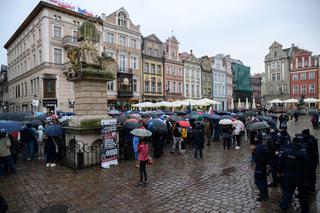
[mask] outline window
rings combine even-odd
[[[115,82],[111,81],[107,83],[107,89],[112,91],[113,89],[114,91],[114,83]]]
[[[174,80],[173,85],[173,92],[176,93],[176,82]]]
[[[186,84],[186,96],[189,96],[189,84]]]
[[[301,80],[306,80],[306,73],[301,73]]]
[[[40,41],[41,37],[41,28],[39,28],[38,31],[38,38]]]
[[[133,84],[132,82],[133,86],[133,92],[137,92],[137,80],[135,79],[133,79]]]
[[[161,75],[161,65],[157,65],[157,74],[160,75]]]
[[[151,89],[152,93],[155,93],[156,91],[156,84],[155,80],[152,80],[151,85]]]
[[[305,63],[305,67],[308,67],[309,65],[308,61],[306,59]]]
[[[314,72],[310,72],[309,75],[309,80],[311,80],[315,79],[315,73]]]
[[[275,81],[276,79],[276,74],[274,72],[272,75],[272,81]]]
[[[107,33],[107,42],[110,43],[114,43],[114,34],[112,33]]]
[[[23,83],[25,84],[25,96],[27,96],[28,95],[27,90],[27,82]],[[39,78],[38,76],[37,81]]]
[[[314,94],[315,92],[315,85],[314,84],[310,84],[309,87],[309,92],[310,94]]]
[[[147,50],[147,54],[150,55],[152,54],[152,48],[148,47]]]
[[[119,11],[118,18],[118,26],[123,27],[127,28],[126,27],[127,23],[126,19],[126,15],[122,10],[120,13]]]
[[[280,73],[277,73],[277,81],[280,81]]]
[[[181,93],[181,82],[178,82],[178,93]]]
[[[137,43],[136,39],[131,39],[131,47],[133,48],[137,48]]]
[[[126,56],[121,54],[120,55],[120,71],[125,71],[126,63]]]
[[[119,40],[120,45],[122,46],[126,46],[126,37],[122,35],[120,35]]]
[[[114,58],[114,53],[112,52],[107,52],[107,56]]]
[[[306,85],[301,85],[301,94],[306,94]]]
[[[299,80],[299,78],[297,77],[299,77],[297,73],[295,74],[293,74],[293,80]]]
[[[131,68],[133,69],[137,69],[137,58],[135,57],[131,57]]]
[[[274,51],[274,57],[277,57],[277,51]]]
[[[170,90],[170,81],[167,81],[166,86],[166,91],[169,92]]]
[[[73,30],[72,33],[72,41],[75,43],[77,43],[78,35],[78,31]]]
[[[279,60],[277,63],[277,67],[279,70],[281,66],[281,62]]]
[[[195,90],[194,85],[191,85],[191,96],[194,97],[195,95]]]
[[[198,85],[196,86],[197,92],[197,97],[201,96],[200,95],[200,86]]]
[[[302,61],[298,59],[298,68],[301,68],[302,66]]]
[[[39,50],[39,64],[43,63],[42,62],[42,52],[43,51]]]
[[[33,64],[35,68],[36,65],[36,56],[34,52],[33,57]],[[19,72],[20,72],[19,68],[19,64],[18,67]]]
[[[145,73],[148,73],[149,71],[149,63],[146,62],[145,65]]]
[[[145,81],[145,92],[147,92],[148,94],[149,90],[149,81]]]
[[[157,83],[158,89],[158,93],[161,93],[162,91],[162,83],[160,82]]]
[[[287,84],[283,84],[283,92],[288,92],[288,85]],[[260,88],[259,89],[260,91]]]
[[[54,63],[57,64],[62,64],[62,49],[56,48],[54,48]]]
[[[277,69],[276,68],[276,64],[277,63],[273,62],[271,64],[271,70]]]
[[[61,39],[62,36],[61,31],[61,27],[57,26],[54,26],[54,33],[53,37],[56,38]]]
[[[151,70],[154,75],[156,72],[155,64],[151,64]]]
[[[33,84],[33,80],[31,78],[31,93],[35,92],[34,91]]]

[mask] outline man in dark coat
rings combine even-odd
[[[272,128],[269,136],[267,139],[267,146],[269,154],[269,159],[271,171],[272,177],[272,183],[271,183],[267,186],[272,187],[277,187],[278,183],[277,166],[277,157],[276,153],[278,150],[278,140],[277,131],[273,129]]]
[[[194,153],[194,157],[197,159],[198,152],[200,153],[200,157],[202,160],[203,155],[202,150],[204,147],[204,137],[203,128],[200,124],[196,123],[194,127],[192,135],[192,139],[195,151]]]

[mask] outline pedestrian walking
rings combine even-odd
[[[278,174],[277,169],[277,153],[279,152],[278,145],[278,140],[277,131],[274,129],[272,129],[271,128],[269,137],[267,139],[267,145],[269,156],[269,162],[272,178],[272,183],[268,184],[269,187],[277,187],[279,182]]]
[[[146,166],[149,156],[149,147],[147,143],[145,142],[145,138],[140,138],[140,142],[139,142],[137,150],[138,150],[138,157],[140,164],[139,173],[140,171],[140,182],[138,183],[138,187],[144,185],[142,184],[147,184],[147,177]],[[143,180],[144,177],[144,182]]]
[[[254,173],[255,182],[260,192],[260,194],[258,198],[257,197],[257,201],[261,202],[267,200],[268,200],[268,196],[267,177],[267,166],[269,162],[268,161],[268,151],[267,147],[263,144],[262,143],[262,136],[260,135],[256,135],[254,139],[255,141],[255,149],[252,154],[253,159],[255,164],[255,175]]]
[[[289,208],[289,204],[291,200],[292,196],[298,187],[299,199],[301,208],[301,212],[309,212],[308,200],[306,187],[305,186],[306,180],[305,175],[305,171],[310,167],[309,160],[307,154],[301,147],[299,143],[301,141],[297,137],[293,139],[292,144],[289,144],[284,151],[279,153],[279,164],[278,162],[280,176],[283,176],[283,193],[281,198],[280,207],[281,211],[285,211]]]
[[[176,123],[174,126],[173,131],[173,136],[174,140],[173,141],[173,145],[171,150],[171,154],[172,152],[173,154],[176,149],[176,145],[177,147],[178,145],[179,153],[181,153],[181,139],[182,141],[181,134],[181,128],[179,124],[180,123]]]
[[[37,134],[37,138],[38,152],[38,158],[39,160],[43,160],[44,158],[44,150],[43,135],[44,135],[43,132],[43,126],[41,125],[38,126]]]
[[[26,128],[24,128],[21,132],[21,141],[24,145],[25,149],[24,156],[25,160],[29,160],[33,159],[35,151],[36,139],[36,133],[32,128],[31,124],[27,124]]]
[[[45,145],[44,150],[46,154],[46,167],[55,167],[56,165],[56,161],[58,149],[58,147],[53,137],[45,134],[43,140]]]
[[[162,150],[163,148],[162,141],[163,143],[161,135],[157,132],[154,132],[152,136],[153,148],[153,157],[156,158],[160,158],[162,154]]]
[[[222,125],[221,131],[221,135],[223,139],[223,146],[225,150],[226,146],[228,150],[229,149],[231,148],[232,132],[233,133],[232,125]]]
[[[185,151],[186,145],[188,140],[188,136],[190,140],[190,135],[189,135],[186,127],[182,127],[181,130],[181,140],[182,138],[181,143],[181,153],[184,153]]]
[[[215,120],[214,125],[214,134],[213,141],[219,141],[221,133],[221,125],[219,124],[219,120]]]
[[[199,151],[200,158],[201,160],[203,156],[203,152],[202,151],[204,147],[204,135],[203,128],[200,124],[196,124],[194,127],[192,134],[192,139],[194,150],[194,158],[197,159],[198,153]]]
[[[7,171],[8,169],[8,172],[11,172],[11,174],[15,174],[16,172],[15,166],[12,159],[10,149],[11,143],[7,133],[5,129],[1,129],[0,132],[0,176],[4,175]]]

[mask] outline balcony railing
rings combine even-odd
[[[118,72],[122,73],[126,73],[133,74],[133,69],[132,68],[122,67],[118,67]]]
[[[118,96],[121,97],[132,97],[133,95],[133,91],[129,91],[125,90],[127,91],[121,90],[118,91]]]
[[[64,38],[63,36],[63,47],[67,48],[70,47],[78,47],[78,42],[76,37],[69,36],[65,36]]]

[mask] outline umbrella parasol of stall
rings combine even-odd
[[[43,131],[44,133],[45,134],[49,136],[54,136],[52,137],[60,136],[64,135],[64,130],[62,126],[60,125],[50,125],[46,127],[45,127]]]
[[[0,120],[7,120],[18,121],[22,121],[26,120],[26,117],[29,116],[33,116],[32,112],[2,112],[4,113],[0,113]]]
[[[177,123],[182,127],[187,127],[185,128],[190,127],[190,123],[187,121],[178,121]]]
[[[308,103],[309,108],[310,108],[310,104],[312,103],[316,103],[320,101],[319,99],[311,98],[307,98],[303,100],[305,101],[303,102]]]
[[[152,134],[152,132],[148,130],[140,128],[137,128],[129,132],[132,133],[130,134],[140,137],[150,137]]]
[[[124,128],[129,129],[135,129],[140,127],[141,125],[137,119],[131,118],[132,119],[128,119],[124,124]]]
[[[251,131],[263,129],[267,129],[270,128],[269,124],[266,123],[268,122],[262,121],[261,122],[257,122],[253,123],[249,126],[249,130]]]
[[[252,109],[256,109],[256,105],[255,98],[253,96],[252,103]]]
[[[231,125],[234,123],[229,119],[223,119],[219,121],[219,124],[222,125]]]
[[[22,128],[22,123],[17,121],[4,120],[0,120],[0,129],[5,129],[6,132],[10,133],[16,131],[20,131]]]
[[[249,109],[249,103],[248,98],[246,98],[245,107],[247,109]]]
[[[219,102],[206,98],[201,99],[200,101],[208,104],[209,105],[216,105],[221,104]]]

